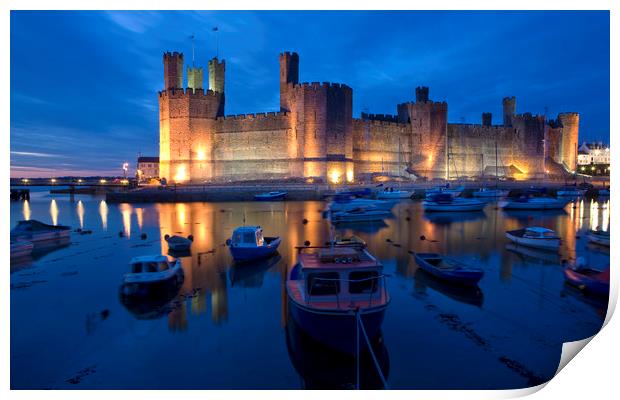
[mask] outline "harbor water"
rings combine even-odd
[[[107,204],[103,197],[52,195],[44,188],[32,192],[30,201],[11,201],[11,228],[24,218],[73,227],[70,241],[38,250],[28,258],[11,263],[10,326],[10,376],[12,389],[256,389],[354,388],[356,380],[355,359],[333,352],[308,338],[289,318],[284,284],[287,272],[296,263],[296,247],[304,244],[323,245],[333,233],[323,215],[325,201],[137,204]],[[377,223],[357,223],[338,227],[335,233],[359,236],[367,242],[369,250],[383,263],[391,298],[376,351],[379,363],[390,389],[498,389],[521,388],[541,383],[553,377],[560,359],[562,343],[587,338],[600,330],[608,307],[606,301],[587,297],[565,284],[561,261],[582,257],[595,269],[609,266],[609,249],[588,244],[587,229],[609,230],[610,200],[579,199],[560,211],[504,212],[491,202],[483,212],[425,214],[421,202],[406,199],[394,206],[393,216]],[[149,303],[131,304],[120,300],[119,288],[132,256],[167,253],[166,235],[194,236],[191,254],[181,258],[185,279],[178,293]],[[447,285],[420,270],[409,251],[440,252],[482,268],[485,274],[476,289]],[[225,243],[235,228],[244,224],[262,226],[266,236],[282,236],[278,255],[268,260],[246,265],[234,265]],[[563,238],[559,253],[512,246],[503,233],[529,225],[542,226],[555,230]],[[366,354],[360,362],[362,388],[383,388],[374,364]]]

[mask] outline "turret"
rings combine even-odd
[[[289,83],[296,84],[299,82],[299,57],[297,53],[293,52],[280,53],[279,59],[280,67],[280,107],[281,111],[290,111],[291,107],[289,103],[288,85]]]
[[[512,118],[516,112],[516,99],[513,95],[512,97],[505,97],[503,100],[503,125],[507,127],[512,127]]]
[[[575,171],[577,166],[577,160],[579,125],[579,114],[574,112],[568,112],[558,114],[558,120],[562,127],[561,143],[560,150],[560,160],[570,171]]]
[[[485,126],[492,126],[492,113],[484,112],[486,113],[482,113],[482,125]]]
[[[209,90],[221,94],[221,100],[217,115],[220,116],[224,116],[225,94],[225,60],[219,61],[217,57],[212,58],[208,63],[209,83]]]
[[[164,90],[173,89],[183,89],[183,53],[174,52],[174,53],[167,52],[163,54],[164,74]]]
[[[199,67],[187,67],[187,87],[194,90],[203,89],[203,68]]]
[[[415,90],[416,99],[416,103],[421,102],[428,102],[429,98],[429,88],[427,87],[417,87]]]

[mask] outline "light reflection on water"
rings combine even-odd
[[[12,387],[71,387],[65,381],[87,365],[100,365],[97,379],[88,379],[74,388],[296,388],[303,366],[290,364],[305,359],[286,335],[287,305],[283,283],[297,256],[294,248],[307,240],[318,246],[330,237],[330,227],[322,217],[324,202],[140,204],[107,204],[104,200],[82,196],[76,203],[61,197],[45,197],[11,205],[12,226],[21,216],[94,230],[93,235],[72,235],[72,245],[33,261],[28,268],[11,274]],[[496,362],[500,355],[516,360],[535,374],[545,376],[554,372],[561,342],[593,335],[601,326],[605,305],[584,302],[582,297],[564,288],[560,260],[583,256],[594,265],[608,265],[608,253],[591,250],[581,232],[591,228],[609,229],[609,201],[599,203],[582,199],[562,212],[503,212],[491,204],[480,214],[423,213],[419,202],[406,201],[394,207],[394,216],[382,223],[356,224],[338,228],[337,233],[358,235],[368,242],[370,251],[385,264],[392,301],[382,330],[389,362],[391,388],[473,387],[480,388],[522,387],[527,383],[524,377]],[[181,257],[185,278],[179,294],[158,304],[135,307],[120,304],[116,293],[131,256],[168,252],[164,234],[194,235],[191,255]],[[445,252],[486,269],[478,290],[461,290],[425,276],[407,252],[411,250]],[[243,267],[233,265],[224,243],[235,227],[244,223],[262,225],[266,234],[283,236],[279,258]],[[564,240],[559,255],[509,245],[503,233],[526,225],[540,225],[556,230]],[[80,330],[83,318],[105,308],[111,314],[86,336]],[[196,370],[179,369],[162,373],[152,360],[163,366],[176,362],[202,365]],[[475,360],[477,376],[453,358]],[[491,343],[485,347],[471,343],[471,331]],[[66,360],[64,354],[75,351],[78,356]],[[32,279],[31,273],[39,274],[46,279]],[[432,374],[441,369],[443,379]],[[137,367],[141,374],[127,372]]]

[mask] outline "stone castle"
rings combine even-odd
[[[394,115],[362,113],[361,118],[354,118],[352,111],[353,89],[344,84],[322,82],[299,83],[299,57],[297,53],[287,52],[280,54],[280,110],[276,112],[225,116],[225,61],[214,58],[208,62],[208,89],[203,88],[203,68],[187,67],[187,87],[184,87],[184,54],[166,52],[163,57],[164,71],[164,88],[159,94],[160,126],[160,176],[172,182],[236,181],[270,179],[305,179],[309,181],[339,183],[367,180],[381,176],[415,179],[420,177],[452,179],[465,176],[504,175],[522,179],[576,171],[579,113],[560,113],[556,120],[547,120],[541,115],[517,114],[515,97],[503,98],[503,120],[501,125],[493,125],[491,113],[483,113],[481,124],[462,124],[448,123],[448,104],[430,100],[428,87],[418,87],[415,92],[415,101],[398,104]]]

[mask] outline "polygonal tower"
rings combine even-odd
[[[209,83],[209,90],[221,94],[221,101],[220,106],[218,110],[218,116],[224,116],[224,112],[225,98],[224,94],[225,92],[225,60],[219,61],[217,57],[212,58],[208,63]]]
[[[299,57],[297,53],[293,52],[285,52],[280,54],[279,58],[280,68],[280,107],[281,111],[291,111],[292,106],[290,102],[289,84],[298,84],[299,80]]]
[[[577,156],[579,125],[579,114],[575,112],[567,112],[558,114],[558,120],[562,126],[560,146],[560,162],[564,164],[570,171],[575,171],[577,167]]]
[[[502,102],[503,104],[503,125],[507,127],[512,127],[512,118],[516,112],[516,99],[513,95],[512,97],[505,97]]]
[[[164,90],[173,89],[183,89],[183,54],[176,52],[171,53],[169,52],[165,52],[163,57],[164,71]]]
[[[203,88],[203,68],[199,67],[187,67],[187,87],[194,90]]]

